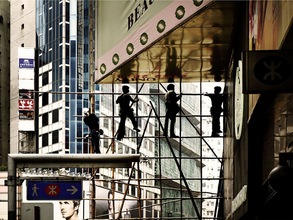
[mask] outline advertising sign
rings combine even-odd
[[[98,58],[97,62],[95,78],[96,82],[100,81],[120,66],[144,50],[152,45],[160,39],[186,21],[210,2],[212,0],[152,0],[122,1],[109,0],[105,1],[97,1],[97,22],[96,33],[97,39],[95,40],[98,53],[96,57]]]
[[[30,111],[34,110],[34,100],[30,99],[19,99],[19,109],[20,111],[25,110]]]
[[[34,68],[34,59],[24,58],[26,59],[22,58],[19,58],[19,68],[24,68],[29,69]]]
[[[124,196],[122,193],[116,192],[112,196],[112,192],[110,189],[106,189],[98,186],[96,186],[96,203],[95,201],[96,208],[96,212],[95,214],[96,218],[101,219],[114,219],[118,218],[120,209],[121,209],[123,196]],[[137,200],[133,197],[127,196],[123,204],[122,211],[122,219],[129,218],[134,218],[134,219],[139,217],[137,202]]]
[[[18,67],[19,79],[19,98],[18,102],[19,114],[19,131],[34,131],[34,110],[35,106],[34,97],[34,59],[35,52],[34,48],[29,48],[20,47],[18,50],[18,59],[19,63]]]
[[[24,89],[20,89],[19,92],[19,101],[18,99],[19,107],[19,119],[32,120],[34,119],[34,95],[33,90]]]

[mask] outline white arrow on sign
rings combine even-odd
[[[79,190],[74,186],[72,185],[70,189],[66,189],[66,191],[71,192],[71,195],[73,195]]]

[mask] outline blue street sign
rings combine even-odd
[[[27,200],[81,200],[82,198],[82,181],[28,181],[27,186]]]

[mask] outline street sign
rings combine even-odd
[[[265,51],[245,51],[243,54],[243,65],[244,81],[243,92],[248,94],[259,93],[271,92],[280,93],[289,93],[293,91],[293,50],[267,50]]]
[[[82,181],[28,181],[27,186],[27,200],[81,200],[82,198]]]

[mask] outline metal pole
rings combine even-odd
[[[41,220],[40,211],[40,206],[34,206],[34,220]]]
[[[90,52],[89,57],[89,63],[90,83],[90,97],[91,109],[91,113],[95,114],[95,94],[93,94],[95,85],[94,84],[94,77],[93,58],[93,33],[94,35],[93,28],[93,4],[94,4],[93,0],[90,0],[89,3],[89,48]],[[95,180],[94,175],[95,177],[96,172],[99,172],[99,168],[96,169],[92,169],[92,176],[93,174],[92,183],[92,191],[91,189],[92,195],[92,210],[91,210],[93,220],[95,217],[96,203],[94,198],[96,197],[96,191]],[[94,147],[91,143],[90,152],[90,153],[94,153],[95,151]],[[99,147],[101,146],[97,146],[95,147]]]
[[[14,220],[18,219],[16,217],[16,169],[15,162],[9,155],[8,158],[8,178],[7,182],[8,190],[8,220]]]

